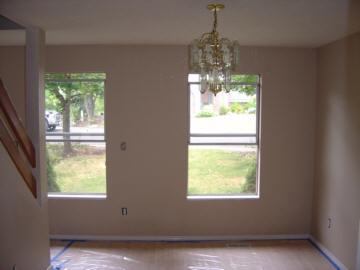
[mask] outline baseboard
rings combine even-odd
[[[130,236],[108,235],[70,235],[54,234],[50,235],[50,239],[55,240],[78,240],[85,241],[83,240],[102,241],[164,241],[215,241],[220,241],[224,240],[228,241],[235,240],[291,240],[309,239],[309,234],[298,234],[262,235],[219,235],[215,236],[211,235],[205,236]]]
[[[337,270],[350,270],[338,259],[337,259],[335,255],[331,252],[324,246],[319,242],[312,236],[310,236],[309,240],[322,254]]]

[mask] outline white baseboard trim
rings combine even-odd
[[[338,259],[337,259],[335,255],[331,252],[323,245],[319,242],[312,236],[310,236],[310,240],[319,250],[333,265],[337,270],[350,270]]]
[[[219,235],[215,236],[211,235],[205,236],[132,236],[110,235],[72,235],[52,234],[49,239],[56,240],[76,240],[109,241],[175,241],[220,241],[225,240],[229,241],[234,240],[298,240],[302,239],[304,240],[309,239],[310,236],[307,234],[291,234],[269,235]]]

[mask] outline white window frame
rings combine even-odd
[[[188,200],[227,200],[236,199],[234,200],[243,199],[259,199],[260,197],[260,132],[261,98],[261,78],[260,74],[233,74],[236,75],[258,75],[258,83],[232,83],[233,85],[242,86],[252,86],[256,87],[256,134],[216,134],[212,133],[206,134],[191,134],[191,112],[190,112],[191,100],[190,89],[191,85],[200,85],[200,82],[188,82],[188,90],[187,92],[188,106],[187,110],[188,114],[188,135],[187,158],[187,162],[186,166],[187,170],[186,174],[187,178],[186,193]],[[256,194],[218,195],[188,195],[189,175],[189,160],[188,153],[190,145],[210,145],[225,145],[223,146],[232,145],[242,145],[255,146],[257,147],[256,156]],[[218,143],[214,142],[214,143],[209,142],[201,143],[191,142],[191,137],[224,137],[222,138],[231,137],[255,137],[255,143],[238,143],[234,142]]]
[[[90,142],[94,142],[105,143],[105,150],[107,146],[106,139],[106,121],[104,118],[105,124],[103,133],[81,133],[71,132],[69,133],[70,137],[69,139],[49,139],[47,137],[60,136],[64,133],[57,133],[57,134],[45,131],[45,144],[53,142],[62,142],[66,141],[82,143]],[[69,199],[102,200],[106,200],[108,191],[107,175],[107,171],[105,174],[106,189],[106,193],[89,193],[83,192],[79,193],[75,192],[48,192],[48,199]],[[70,74],[82,73],[86,74],[87,73],[101,73],[105,74],[105,79],[45,79],[45,84],[48,82],[66,83],[67,82],[104,82],[104,110],[106,115],[105,93],[106,89],[106,72],[48,72],[45,74],[58,73],[58,74],[65,73],[72,73]],[[80,136],[95,137],[94,139],[72,139],[71,136]],[[96,137],[103,137],[101,139],[97,139]],[[106,149],[105,154],[106,156]]]

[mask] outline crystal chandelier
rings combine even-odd
[[[219,4],[211,4],[206,7],[213,12],[214,18],[213,28],[211,32],[203,34],[200,39],[196,39],[191,43],[190,62],[190,67],[192,71],[200,74],[200,88],[201,94],[207,91],[211,91],[215,95],[222,91],[230,92],[231,88],[231,74],[238,62],[238,44],[236,41],[232,41],[226,38],[221,38],[217,29],[217,12],[223,9],[225,5]]]

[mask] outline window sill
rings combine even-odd
[[[106,194],[80,194],[62,193],[64,194],[58,193],[48,193],[48,199],[76,199],[95,200],[104,200],[107,198]]]
[[[190,195],[186,197],[189,200],[241,200],[254,199],[258,199],[261,197],[258,195]]]

